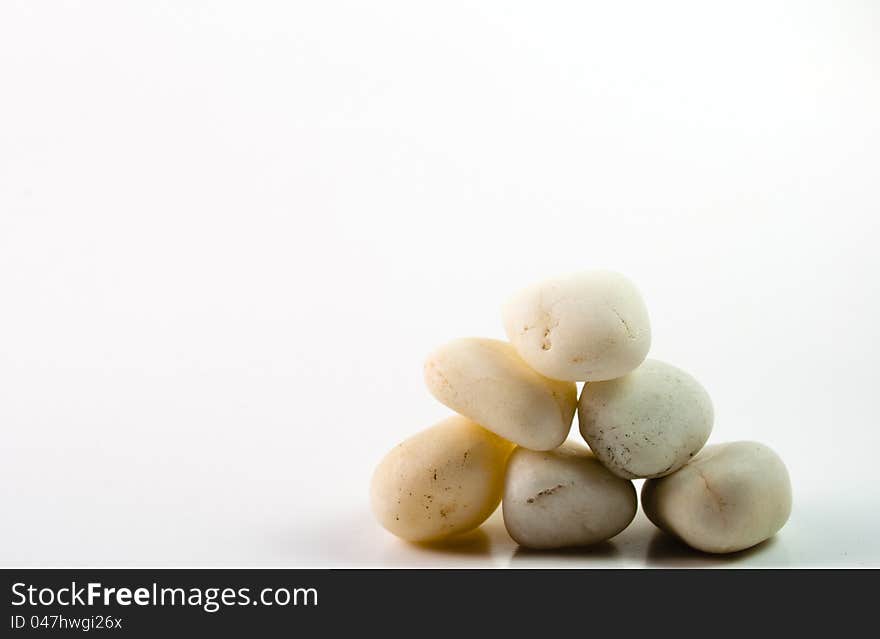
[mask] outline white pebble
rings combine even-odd
[[[659,477],[676,471],[697,454],[708,439],[713,426],[713,408],[709,395],[693,377],[678,368],[657,360],[647,360],[630,374],[614,380],[586,384],[580,398],[578,409],[580,432],[594,453],[614,473],[624,478]]]
[[[628,279],[617,273],[606,271],[589,271],[539,283],[523,290],[512,297],[503,308],[504,326],[509,339],[520,355],[533,369],[550,378],[574,381],[594,381],[612,379],[625,374],[637,367],[647,355],[651,341],[648,313],[639,292]]]
[[[749,548],[771,537],[782,528],[790,515],[792,500],[790,480],[784,463],[771,449],[759,443],[743,441],[709,446],[679,471],[663,478],[646,480],[641,493],[644,512],[654,524],[694,548],[711,553],[729,553]]]
[[[465,338],[452,341],[436,349],[427,359],[424,370],[426,384],[431,393],[442,403],[508,440],[530,449],[545,450],[556,448],[565,440],[570,430],[577,402],[577,392],[575,383],[549,379],[532,370],[516,353],[510,344],[497,340],[477,338]]]
[[[541,452],[518,448],[512,453],[507,468],[502,506],[505,525],[512,538],[523,546],[533,548],[555,548],[590,545],[613,537],[629,525],[635,516],[637,505],[636,492],[631,482],[613,475],[583,446],[567,443],[555,451]]]
[[[412,541],[431,541],[470,530],[478,526],[497,508],[502,495],[505,464],[513,445],[464,417],[453,416],[407,439],[389,452],[375,470],[371,484],[371,498],[372,510],[379,523],[396,536]]]

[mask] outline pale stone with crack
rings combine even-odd
[[[639,292],[629,279],[617,273],[608,271],[588,271],[537,283],[515,294],[503,307],[503,320],[507,336],[521,357],[535,370],[550,378],[573,381],[595,381],[611,379],[624,375],[638,366],[647,355],[651,341],[650,325],[647,310]]]
[[[575,383],[549,379],[532,370],[516,353],[510,344],[498,340],[479,338],[461,338],[437,348],[427,359],[424,368],[425,381],[429,390],[439,401],[504,438],[524,447],[537,450],[549,450],[557,447],[565,440],[570,430],[577,403],[577,392]]]
[[[557,450],[541,452],[518,448],[512,453],[507,466],[502,504],[504,522],[510,536],[522,546],[539,549],[585,546],[607,540],[625,529],[635,517],[637,506],[636,492],[631,482],[612,475],[585,447],[567,442]]]
[[[646,481],[641,492],[643,508],[649,519],[658,527],[696,549],[711,553],[728,553],[743,550],[765,541],[777,533],[787,521],[791,511],[792,497],[790,479],[785,465],[775,452],[760,443],[742,441],[708,446],[688,464],[672,475]]]
[[[603,382],[587,383],[582,391],[578,406],[580,432],[596,456],[615,474],[628,479],[658,477],[675,472],[697,454],[709,438],[713,424],[713,407],[708,393],[692,376],[676,367],[658,360],[646,360],[641,366],[623,377]]]
[[[502,493],[505,463],[514,445],[461,416],[453,416],[409,438],[390,451],[379,464],[373,475],[370,489],[372,510],[379,523],[394,535],[410,541],[432,541],[476,528],[498,507]]]

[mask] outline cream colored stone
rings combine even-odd
[[[613,475],[583,446],[567,443],[557,450],[541,452],[518,448],[512,453],[507,467],[502,505],[505,525],[511,537],[521,545],[532,548],[555,548],[590,545],[610,538],[622,531],[634,518],[637,507],[636,492],[631,482]]]
[[[514,445],[461,416],[453,416],[407,439],[389,452],[374,471],[371,486],[371,502],[373,513],[382,526],[398,537],[412,541],[431,541],[470,530],[480,525],[497,507],[502,495],[505,463]]]
[[[648,360],[629,374],[613,380],[586,384],[581,394],[578,409],[580,432],[594,453],[613,472],[623,478],[657,477],[672,473],[689,461],[703,446],[711,433],[713,422],[713,407],[709,395],[693,377],[678,368],[657,360]]]
[[[694,548],[711,553],[728,553],[746,549],[770,538],[782,528],[790,515],[792,500],[790,480],[786,467],[774,451],[756,442],[743,441],[709,446],[680,470],[663,478],[646,480],[641,495],[644,512],[654,524]]]
[[[510,344],[497,340],[478,338],[465,338],[452,341],[438,348],[428,357],[424,368],[425,382],[431,393],[441,402],[504,438],[529,449],[546,450],[556,448],[565,440],[570,430],[577,402],[577,392],[575,383],[548,379],[534,371],[518,356]]]
[[[588,271],[535,284],[514,295],[503,308],[503,321],[508,338],[519,354],[533,369],[550,378],[574,381],[594,381],[611,379],[624,375],[638,366],[647,355],[651,341],[650,325],[647,310],[637,289],[628,279],[617,273],[606,271]]]

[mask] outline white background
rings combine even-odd
[[[505,2],[4,2],[0,15],[0,565],[217,565],[326,566],[437,565],[880,565],[880,483],[875,476],[878,436],[880,138],[880,7],[869,1],[565,3]],[[652,315],[653,355],[691,371],[713,395],[717,418],[712,440],[757,439],[773,447],[788,463],[796,495],[792,518],[777,538],[753,551],[722,560],[690,553],[658,533],[641,517],[609,545],[574,553],[536,554],[516,549],[496,514],[483,529],[445,548],[410,547],[382,531],[368,513],[367,488],[372,469],[390,446],[448,414],[422,387],[421,360],[436,344],[461,335],[503,336],[498,305],[516,288],[546,276],[593,267],[618,269],[639,284]]]

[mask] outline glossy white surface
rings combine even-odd
[[[372,469],[391,446],[449,413],[422,385],[422,361],[434,346],[464,335],[503,338],[500,304],[529,281],[589,268],[615,268],[637,283],[651,315],[652,356],[691,372],[712,394],[717,419],[710,442],[745,439],[765,442],[787,462],[794,490],[793,518],[772,543],[724,565],[880,566],[877,391],[880,332],[877,168],[880,164],[880,15],[870,1],[609,3],[446,2],[432,9],[413,2],[118,3],[107,0],[75,6],[52,2],[0,4],[0,565],[260,565],[281,566],[544,565],[706,565],[719,561],[683,551],[646,527],[643,516],[605,549],[563,556],[518,552],[497,522],[456,550],[433,551],[401,544],[370,519],[367,495]]]

